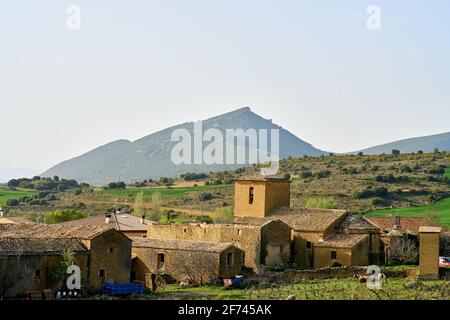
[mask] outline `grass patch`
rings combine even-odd
[[[438,222],[450,228],[450,197],[445,199],[441,200],[434,203],[422,206],[414,207],[397,208],[391,209],[386,209],[371,211],[366,213],[367,216],[377,216],[381,217],[386,216],[417,217],[424,217],[427,212],[431,212],[435,213],[438,217]]]
[[[142,191],[144,194],[144,196],[150,196],[156,193],[160,193],[162,196],[177,197],[181,197],[190,192],[203,191],[218,189],[230,189],[234,188],[234,184],[228,184],[224,185],[206,185],[202,186],[182,187],[167,187],[157,188],[153,187],[147,188],[138,188],[116,189],[107,189],[109,190],[102,189],[101,192],[108,195],[123,196],[129,196],[134,197],[138,193]]]
[[[221,300],[240,299],[263,300],[284,300],[290,295],[294,295],[297,300],[411,300],[415,299],[420,300],[438,300],[447,299],[450,292],[450,282],[442,280],[421,282],[416,286],[410,286],[411,281],[403,278],[390,278],[386,284],[385,282],[380,290],[369,290],[367,286],[349,278],[339,279],[307,280],[294,283],[262,283],[244,289],[230,288],[218,285],[210,285],[194,288],[181,289],[177,284],[170,285],[148,298],[177,299],[216,299]]]
[[[36,192],[23,189],[18,190],[14,190],[0,189],[0,206],[1,206],[5,205],[8,200],[11,199],[18,199],[24,196],[31,196],[35,194]]]
[[[445,168],[445,174],[450,180],[450,168]]]

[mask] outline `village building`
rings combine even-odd
[[[419,228],[420,239],[419,254],[419,277],[423,279],[439,279],[439,255],[441,227],[430,227],[426,226]]]
[[[14,266],[20,261],[21,268],[24,279],[9,289],[13,294],[23,293],[21,289],[28,288],[28,290],[46,288],[53,289],[52,284],[48,276],[52,271],[52,266],[61,259],[61,253],[65,250],[72,250],[76,255],[82,271],[82,279],[84,287],[101,288],[105,281],[129,282],[131,269],[131,240],[113,228],[90,225],[76,226],[35,224],[0,224],[0,256],[2,268],[6,270],[15,270]],[[31,278],[39,282],[34,286],[25,286]]]
[[[144,282],[147,287],[151,288],[156,274],[167,274],[179,281],[188,281],[192,283],[201,284],[213,282],[219,279],[228,278],[240,273],[243,265],[243,252],[230,243],[217,243],[198,241],[146,239],[140,238],[134,238],[132,245],[133,262],[132,267],[132,280]]]
[[[419,228],[422,226],[438,227],[438,225],[423,218],[405,217],[396,216],[394,217],[368,217],[365,219],[375,226],[380,229],[380,240],[382,244],[381,261],[386,264],[391,263],[391,255],[392,247],[404,239],[408,239],[414,241],[419,245]]]
[[[228,243],[232,244],[243,251],[243,265],[256,271],[260,265],[278,266],[288,262],[290,259],[291,230],[289,226],[280,220],[274,220],[266,221],[260,220],[256,222],[244,224],[237,223],[233,224],[208,224],[188,223],[174,224],[169,223],[148,225],[147,238],[163,240],[177,240],[200,241],[219,243]]]
[[[125,235],[129,237],[146,237],[147,233],[147,226],[153,222],[143,217],[138,217],[128,214],[124,214],[120,213],[109,213],[104,216],[100,215],[88,217],[76,220],[62,222],[59,224],[66,225],[75,226],[84,225],[88,225],[105,226],[113,228]]]

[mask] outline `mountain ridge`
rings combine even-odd
[[[175,165],[170,160],[170,154],[175,143],[170,140],[172,132],[177,129],[187,129],[191,134],[195,123],[191,121],[169,127],[150,134],[134,141],[123,139],[116,140],[91,150],[79,156],[64,161],[54,166],[43,173],[44,177],[57,175],[64,178],[70,178],[93,184],[104,184],[108,182],[120,180],[127,182],[139,181],[150,178],[157,179],[165,176],[170,177],[179,175],[188,171],[195,172],[205,172],[226,170],[244,166],[239,165]],[[251,111],[250,107],[244,107],[215,116],[209,118],[202,121],[203,127],[203,132],[211,128],[216,128],[223,132],[227,129],[280,129],[280,158],[291,156],[296,157],[305,155],[316,156],[329,153],[315,148],[310,144],[300,139],[285,129],[269,120],[262,117]]]

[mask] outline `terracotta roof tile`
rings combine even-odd
[[[230,243],[215,243],[200,241],[173,240],[163,240],[148,238],[132,238],[132,247],[151,248],[163,249],[180,250],[188,251],[207,252],[221,252],[227,249],[233,245]]]
[[[319,247],[325,247],[346,248],[351,248],[366,238],[367,238],[367,234],[334,234],[321,241],[314,243],[314,246]]]
[[[430,222],[425,219],[421,218],[414,218],[400,217],[400,229],[406,231],[414,233],[418,233],[420,226],[440,226],[436,224],[431,222]],[[395,217],[365,217],[368,221],[382,229],[388,231],[391,229],[395,229]]]
[[[88,249],[77,239],[37,238],[0,238],[0,256],[36,255],[60,255],[66,250],[70,250],[79,253],[87,253]]]

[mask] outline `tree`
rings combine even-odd
[[[8,199],[6,203],[7,206],[18,206],[20,204],[18,200],[16,199]]]
[[[161,209],[161,205],[162,201],[161,196],[159,192],[156,192],[152,194],[151,199],[151,208],[150,215],[149,219],[153,221],[158,221],[160,217]]]
[[[144,215],[145,214],[144,201],[144,193],[145,192],[141,191],[140,192],[136,194],[134,205],[134,214],[140,217]]]
[[[397,239],[392,239],[389,248],[389,263],[396,264],[413,264],[417,263],[418,257],[418,249],[415,241],[411,240],[405,236]]]
[[[217,270],[217,261],[214,254],[204,252],[188,251],[180,251],[176,258],[173,261],[173,272],[173,276],[184,277],[184,280],[195,286],[200,286],[212,282],[220,276],[213,270]]]
[[[400,150],[396,149],[393,149],[392,152],[393,155],[399,155],[400,154]]]
[[[234,218],[234,216],[233,207],[229,206],[225,206],[220,208],[216,208],[214,212],[213,221],[216,223],[232,223]]]
[[[67,270],[68,267],[76,264],[76,261],[75,254],[72,250],[68,249],[63,251],[61,257],[62,255],[62,259],[60,263],[54,267],[52,271],[50,272],[50,276],[51,280],[56,281],[58,285],[57,284],[58,288],[63,288],[68,277]]]

